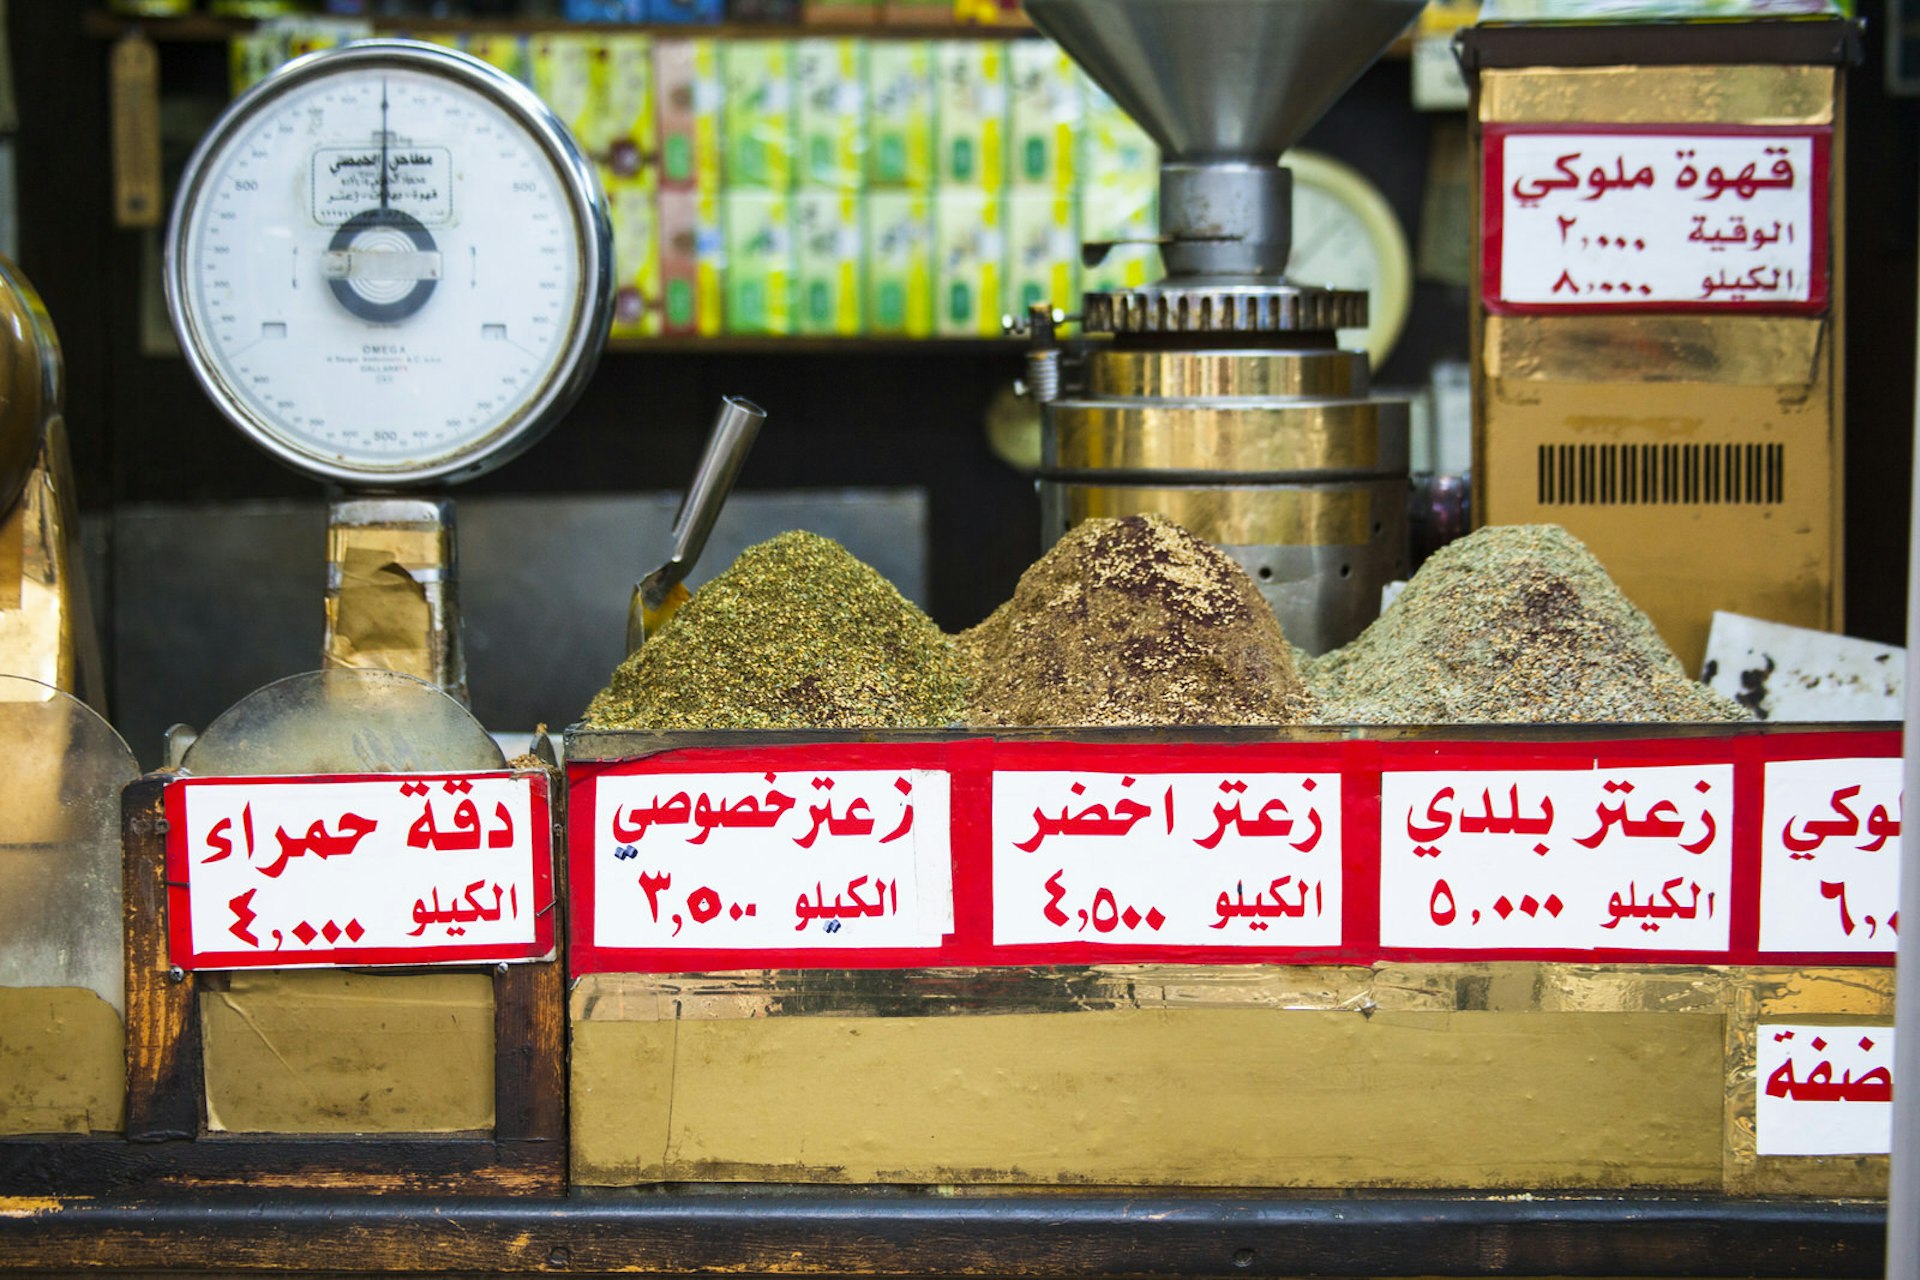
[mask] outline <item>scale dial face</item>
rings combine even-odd
[[[1349,166],[1314,152],[1295,149],[1281,159],[1293,173],[1292,252],[1285,275],[1294,282],[1367,292],[1371,322],[1365,330],[1341,331],[1342,340],[1366,350],[1375,369],[1383,365],[1405,326],[1411,302],[1412,266],[1408,243],[1390,204],[1379,190]]]
[[[404,41],[369,41],[300,58],[238,100],[203,141],[183,177],[168,240],[167,291],[173,324],[195,373],[222,410],[257,443],[299,470],[330,481],[383,486],[470,478],[530,445],[576,398],[604,345],[611,304],[610,232],[597,180],[568,133],[532,93],[493,67],[449,49]]]

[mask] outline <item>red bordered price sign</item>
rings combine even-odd
[[[170,959],[183,970],[516,962],[549,958],[556,949],[548,782],[544,773],[499,773],[180,779],[165,792]]]
[[[1823,312],[1830,295],[1828,234],[1830,129],[1823,127],[1488,125],[1484,133],[1483,302],[1493,312],[1700,311]]]

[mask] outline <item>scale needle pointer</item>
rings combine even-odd
[[[381,121],[380,194],[380,206],[383,211],[389,207],[389,180],[388,157],[389,147],[387,78],[382,77]]]

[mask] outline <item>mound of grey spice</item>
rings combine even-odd
[[[960,640],[976,674],[967,721],[980,726],[1287,724],[1303,721],[1311,708],[1277,620],[1244,571],[1216,548],[1159,515],[1090,520],[1074,528],[1022,576],[1013,598]]]
[[[1307,679],[1321,700],[1320,719],[1328,723],[1413,724],[1512,722],[1561,723],[1734,721],[1750,718],[1742,707],[1690,679],[1644,613],[1625,596],[1585,545],[1557,525],[1489,526],[1439,550],[1421,567],[1391,606],[1353,642],[1308,664]]]
[[[586,723],[598,728],[768,728],[919,727],[955,724],[962,714],[967,681],[955,644],[883,577],[829,538],[795,530],[748,548],[730,567],[703,586],[659,632],[623,662],[587,709]]]

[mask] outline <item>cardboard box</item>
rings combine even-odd
[[[660,241],[655,189],[646,175],[627,178],[611,177],[605,180],[614,245],[615,303],[611,332],[615,336],[644,336],[662,332],[663,312]]]
[[[795,42],[793,58],[799,167],[798,186],[843,191],[857,191],[863,183],[866,136],[865,42],[853,39],[808,39]]]
[[[808,24],[835,25],[867,25],[880,21],[883,7],[880,0],[803,0],[801,11],[801,22]]]
[[[652,159],[656,135],[652,43],[645,35],[621,34],[607,37],[598,51],[604,63],[600,108],[602,118],[597,132],[604,141],[603,161],[617,178],[634,179]]]
[[[721,276],[724,259],[724,244],[719,215],[719,198],[716,192],[694,188],[661,189],[657,198],[663,305],[661,331],[670,334],[712,336],[722,331]]]
[[[997,193],[1006,183],[1005,143],[1008,106],[1005,41],[948,40],[937,43],[934,52],[936,88],[936,180],[941,187],[966,187]]]
[[[1083,184],[1080,205],[1082,243],[1151,239],[1158,235],[1156,171],[1132,175],[1129,179]],[[1081,288],[1088,293],[1138,288],[1164,275],[1157,246],[1149,243],[1117,244],[1099,264],[1081,269]]]
[[[1488,70],[1479,75],[1478,124],[1703,127],[1709,130],[1769,123],[1833,129],[1826,219],[1832,229],[1828,305],[1822,314],[1775,314],[1735,310],[1501,314],[1483,297],[1474,309],[1474,523],[1558,522],[1587,544],[1629,598],[1644,610],[1690,674],[1698,675],[1715,610],[1827,631],[1843,627],[1844,440],[1840,361],[1844,349],[1844,128],[1838,112],[1840,74],[1825,66],[1737,65],[1727,66]],[[1475,129],[1476,215],[1486,161],[1480,128]],[[1481,280],[1485,241],[1476,236],[1474,280]]]
[[[783,193],[793,186],[794,115],[791,42],[770,40],[729,40],[721,44],[720,61],[723,88],[724,184],[728,190],[752,188]]]
[[[1085,114],[1080,75],[1069,57],[1051,41],[1012,41],[1007,52],[1010,87],[1010,136],[1008,185],[1013,188],[1035,188],[1070,194],[1077,179],[1077,139]]]
[[[955,21],[951,0],[883,0],[881,7],[882,22],[891,25],[916,26],[953,26]]]
[[[662,186],[718,189],[721,179],[720,144],[722,88],[719,75],[717,45],[713,40],[656,40],[653,59],[658,165]]]
[[[465,52],[500,69],[523,83],[531,83],[532,73],[528,38],[518,34],[498,32],[481,32],[468,35],[465,41]]]
[[[726,15],[723,0],[646,0],[646,21],[658,24],[716,24],[725,20]]]
[[[935,199],[935,333],[950,336],[1001,336],[1006,306],[1004,291],[1006,248],[1004,200],[996,194],[958,188],[939,191]]]
[[[863,196],[865,232],[865,314],[868,333],[895,336],[925,336],[933,333],[933,197],[919,192],[869,191]]]
[[[1030,305],[1045,303],[1068,311],[1078,308],[1079,246],[1075,200],[1070,196],[1041,191],[1013,191],[1006,197],[1008,254],[1007,311],[1022,315]]]
[[[721,195],[725,235],[723,262],[725,331],[732,334],[781,335],[793,332],[791,297],[793,282],[793,254],[790,199],[783,191],[729,190]]]
[[[1084,124],[1080,132],[1079,174],[1083,185],[1113,183],[1137,183],[1144,176],[1157,176],[1160,158],[1157,146],[1148,134],[1101,89],[1082,73],[1076,73],[1084,106]]]
[[[793,332],[811,335],[853,335],[862,331],[863,294],[861,280],[864,253],[860,199],[852,192],[801,191],[792,198],[795,265],[793,302]]]
[[[924,191],[932,186],[935,111],[934,60],[932,44],[924,41],[886,40],[871,42],[867,57],[868,144],[866,169],[869,186]]]
[[[532,89],[590,152],[597,111],[596,94],[604,81],[595,72],[597,41],[592,35],[569,32],[542,32],[529,41],[529,71]]]

